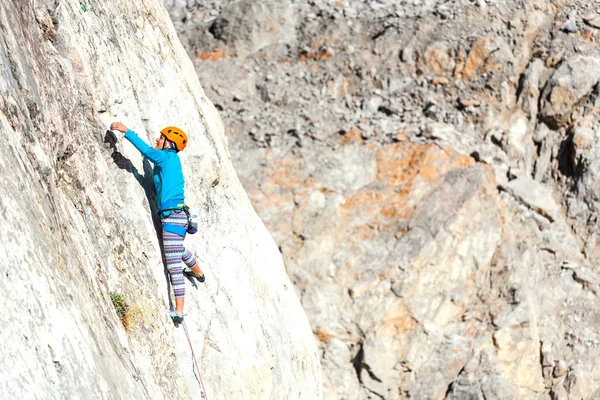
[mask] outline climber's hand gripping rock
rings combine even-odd
[[[125,125],[120,122],[113,122],[110,127],[111,130],[115,130],[119,131],[123,133],[126,133],[128,129]]]

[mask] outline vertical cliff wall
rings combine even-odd
[[[151,143],[163,126],[176,125],[187,131],[191,142],[181,155],[186,181],[186,202],[199,214],[200,232],[186,239],[186,246],[198,255],[208,282],[197,291],[187,284],[186,320],[210,399],[320,399],[320,365],[313,336],[299,301],[285,273],[278,249],[252,208],[232,168],[219,115],[203,93],[189,59],[182,48],[160,1],[138,0],[124,2],[30,1],[7,0],[0,3],[0,273],[0,292],[4,300],[0,346],[0,397],[31,398],[200,398],[200,388],[193,370],[190,349],[182,329],[175,329],[168,318],[169,291],[151,213],[153,197],[150,166],[127,141],[114,143],[106,131],[106,122],[118,118]],[[123,294],[130,306],[129,332],[125,331],[110,300],[110,292]]]

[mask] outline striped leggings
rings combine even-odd
[[[163,249],[168,271],[173,289],[175,298],[181,297],[185,297],[185,280],[183,274],[183,269],[181,263],[182,260],[188,267],[192,268],[196,264],[196,260],[192,253],[183,246],[184,238],[177,234],[165,231],[163,227],[162,232]],[[183,226],[187,226],[187,215],[182,212],[172,214],[162,220],[163,225],[170,224]]]

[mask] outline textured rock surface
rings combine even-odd
[[[279,245],[322,351],[324,390],[326,399],[594,399],[600,383],[595,360],[598,356],[598,211],[599,114],[598,77],[599,5],[588,1],[494,0],[461,1],[290,1],[294,16],[286,21],[296,31],[282,39],[278,32],[253,54],[237,54],[234,43],[247,41],[245,35],[222,38],[214,33],[219,20],[244,13],[244,1],[166,1],[173,21],[193,60],[199,77],[226,122],[233,162],[255,208]]]
[[[541,98],[541,110],[542,116],[552,124],[560,127],[565,125],[571,113],[576,105],[586,99],[600,79],[600,58],[592,56],[577,56],[567,60],[555,71],[547,82]]]
[[[321,374],[315,341],[299,301],[286,274],[278,249],[250,205],[232,167],[218,113],[207,99],[160,1],[90,2],[85,9],[79,2],[49,1],[3,1],[0,5],[0,138],[0,265],[3,308],[0,353],[0,398],[46,398],[200,398],[199,384],[195,377],[190,350],[182,328],[174,329],[168,318],[169,292],[151,215],[153,202],[151,168],[130,144],[110,142],[104,122],[118,117],[150,142],[163,125],[179,125],[190,134],[191,143],[182,154],[188,203],[199,215],[201,232],[186,239],[186,245],[200,257],[208,281],[198,292],[188,287],[186,322],[210,399],[313,399],[321,397]],[[128,334],[118,319],[108,293],[123,292],[132,309]]]

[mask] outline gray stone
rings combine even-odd
[[[382,99],[379,97],[374,96],[363,102],[362,106],[363,110],[364,110],[370,114],[373,114],[377,112],[382,103]]]
[[[547,137],[550,132],[550,129],[544,124],[542,123],[537,125],[536,129],[532,138],[535,143],[539,144],[543,143],[544,139]]]
[[[573,129],[573,134],[572,141],[575,152],[575,155],[573,160],[575,164],[580,163],[589,158],[594,147],[596,140],[596,135],[594,131],[588,127],[580,126]]]
[[[505,187],[507,191],[530,208],[535,211],[546,217],[552,222],[559,218],[560,208],[552,196],[552,192],[547,188],[535,180],[528,178],[518,178],[507,183]]]
[[[555,365],[553,375],[556,378],[562,377],[562,376],[566,375],[567,371],[567,366],[564,360],[558,360]]]
[[[560,29],[565,32],[570,33],[577,32],[578,28],[576,22],[572,20],[569,20],[562,24]]]
[[[529,119],[534,121],[537,118],[540,93],[551,72],[540,59],[536,59],[528,65],[525,74],[522,88],[518,102],[529,118]],[[540,123],[539,127],[546,126]],[[536,129],[536,135],[538,130]]]
[[[594,28],[600,29],[600,15],[593,13],[594,14],[590,14],[583,18],[584,22],[588,25]]]
[[[280,43],[291,43],[295,41],[295,17],[292,11],[290,0],[276,3],[260,3],[245,0],[228,4],[211,24],[209,30],[213,37],[227,46],[238,57],[243,58],[258,51],[267,46]]]
[[[43,176],[47,176],[51,174],[52,170],[52,166],[49,158],[40,145],[38,143],[32,147],[32,151],[37,162],[37,167],[39,171]]]
[[[565,125],[569,122],[574,106],[587,96],[589,95],[592,89],[600,79],[600,58],[593,56],[584,55],[572,57],[562,64],[552,75],[546,84],[541,96],[540,109],[543,118],[550,124],[555,127],[560,127]]]

